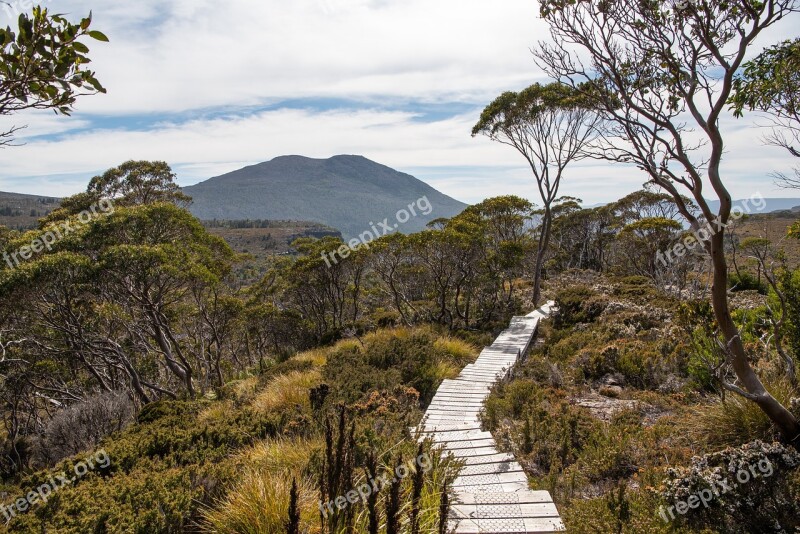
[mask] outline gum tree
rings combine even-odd
[[[92,21],[91,14],[74,25],[59,15],[50,15],[47,9],[37,6],[30,15],[24,13],[19,17],[17,30],[0,28],[0,116],[12,115],[30,109],[52,109],[58,114],[69,115],[78,97],[106,92],[91,70],[84,67],[92,61],[88,58],[89,49],[81,39],[85,37],[105,42],[109,39],[101,32],[89,29]],[[22,127],[13,127],[7,131],[0,131],[0,148],[13,143],[13,134]]]
[[[580,92],[566,84],[557,82],[546,85],[535,84],[520,92],[505,92],[487,106],[472,131],[473,137],[480,134],[500,143],[513,147],[526,159],[536,180],[543,207],[534,267],[534,304],[538,305],[541,298],[541,275],[551,235],[552,223],[552,207],[557,197],[563,175],[568,164],[584,157],[583,148],[595,137],[598,118]]]
[[[744,110],[767,112],[773,120],[772,132],[764,139],[769,144],[786,149],[793,157],[800,157],[800,37],[793,40],[788,40],[767,49],[754,59],[745,64],[743,72],[734,82],[734,94],[730,101],[737,116],[741,116]],[[794,168],[794,177],[778,174],[778,185],[789,188],[800,188],[800,168]]]
[[[647,173],[651,183],[672,196],[682,216],[696,229],[709,223],[716,231],[703,245],[713,264],[712,304],[720,336],[720,348],[735,379],[721,379],[722,386],[755,402],[781,431],[786,440],[800,447],[800,422],[769,393],[752,367],[730,312],[727,289],[728,268],[725,253],[725,227],[731,218],[732,202],[726,183],[723,161],[726,133],[720,121],[732,94],[736,72],[741,68],[749,49],[762,31],[799,9],[796,0],[696,0],[672,3],[659,0],[621,0],[585,1],[545,0],[541,6],[541,15],[549,23],[552,39],[534,52],[538,62],[552,77],[575,88],[594,103],[608,121],[608,128],[593,149],[594,154],[612,161],[633,163]],[[712,195],[721,203],[715,213],[705,197]],[[681,193],[687,194],[700,210],[694,214]]]

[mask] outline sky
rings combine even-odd
[[[93,11],[93,27],[108,35],[110,43],[90,42],[92,66],[109,94],[81,98],[72,117],[55,116],[51,111],[0,117],[0,129],[27,124],[17,138],[23,145],[0,150],[0,190],[62,197],[82,191],[91,177],[128,160],[167,160],[183,186],[287,154],[324,158],[339,154],[358,154],[421,179],[457,200],[472,203],[501,194],[516,194],[536,201],[536,186],[524,160],[513,149],[469,134],[483,107],[504,90],[517,90],[548,79],[535,64],[530,49],[549,36],[545,25],[538,17],[538,3],[526,0],[172,0],[41,0],[44,6],[75,21]],[[778,190],[769,174],[789,170],[794,162],[783,150],[761,144],[763,119],[725,117],[728,147],[723,168],[734,198],[746,198],[757,192],[766,197],[800,196],[797,191]],[[561,193],[583,199],[587,206],[612,201],[639,188],[646,179],[641,171],[630,167],[583,161],[569,167]],[[764,34],[759,45],[766,46],[795,34],[786,20]],[[13,11],[28,8],[31,0],[10,0],[9,9],[0,4],[0,25],[11,24]]]

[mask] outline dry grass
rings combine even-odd
[[[449,362],[440,361],[436,363],[435,370],[435,375],[438,380],[453,379],[457,378],[462,368],[453,364]]]
[[[305,408],[310,408],[309,390],[321,383],[321,374],[319,369],[305,372],[296,371],[274,378],[256,397],[252,405],[255,410],[263,413],[283,410],[298,405]]]
[[[269,534],[285,532],[292,481],[297,479],[301,514],[301,533],[319,533],[318,492],[312,480],[305,473],[310,456],[322,445],[316,442],[304,440],[277,439],[263,441],[244,451],[239,456],[240,463],[247,466],[242,476],[225,498],[205,514],[206,518],[205,532],[219,534]]]
[[[274,534],[286,531],[286,527],[293,474],[287,473],[266,477],[262,471],[248,468],[243,474],[238,486],[229,493],[227,498],[206,514],[205,532],[217,534]],[[317,503],[317,492],[310,480],[298,478],[299,504],[301,515],[301,531],[305,533],[320,533]]]
[[[327,350],[323,348],[324,349],[315,349],[304,352],[297,355],[292,358],[293,360],[301,362],[309,361],[315,368],[322,367],[327,363]]]
[[[254,468],[267,473],[279,474],[283,471],[301,472],[304,468],[315,451],[322,448],[322,444],[314,441],[295,439],[275,439],[260,442],[244,452],[242,456],[247,465]]]
[[[234,409],[234,403],[229,400],[225,400],[227,401],[215,402],[212,405],[200,412],[198,416],[198,422],[203,423],[208,423],[221,420],[229,416]]]
[[[437,351],[446,355],[449,359],[458,364],[465,365],[473,362],[477,359],[478,351],[474,346],[460,339],[449,337],[440,337],[434,341],[434,347]]]
[[[258,377],[253,376],[244,379],[231,382],[225,387],[230,389],[230,391],[236,405],[240,406],[249,403],[254,399],[258,389],[259,383]]]
[[[761,409],[753,402],[730,392],[725,399],[693,408],[685,422],[688,434],[692,439],[705,444],[712,448],[723,448],[729,446],[736,446],[758,439],[771,442],[775,435],[773,425]],[[797,395],[787,380],[780,380],[766,386],[772,395],[785,406],[789,405],[790,399]]]

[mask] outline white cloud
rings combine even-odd
[[[287,153],[323,157],[353,152],[413,174],[458,199],[474,202],[491,195],[513,193],[533,198],[535,190],[523,160],[511,149],[468,135],[483,105],[502,90],[521,88],[543,77],[532,60],[529,48],[549,35],[538,16],[536,3],[529,0],[395,0],[233,0],[223,3],[207,0],[50,0],[47,7],[76,19],[94,9],[94,26],[110,35],[111,43],[91,43],[94,70],[110,93],[80,100],[75,118],[36,114],[13,118],[28,121],[27,146],[0,151],[0,189],[64,196],[83,189],[90,176],[129,159],[164,159],[176,169],[184,185]],[[791,193],[775,191],[767,174],[773,170],[785,170],[794,162],[779,150],[762,147],[749,121],[731,122],[725,168],[735,196],[749,196],[755,186],[766,195],[784,196]],[[612,200],[640,186],[645,179],[638,169],[584,161],[569,170],[562,193],[582,198],[589,204]],[[322,112],[286,109],[205,119],[208,110],[241,108],[303,97],[314,98],[341,98],[371,102],[382,99],[381,110],[337,110]],[[432,122],[417,121],[411,112],[390,111],[393,102],[475,102],[471,113]],[[145,116],[156,120],[184,111],[191,121],[171,124],[168,117],[146,131],[103,127],[109,117],[117,117],[121,125]],[[764,35],[764,46],[795,32],[788,22]],[[85,130],[90,120],[105,119],[92,130]],[[32,136],[58,133],[55,139],[43,140]]]
[[[14,155],[0,171],[0,184],[16,177],[41,177],[22,182],[14,180],[15,190],[32,193],[69,194],[81,190],[91,176],[128,159],[167,160],[178,173],[180,183],[186,185],[281,155],[294,154],[323,158],[338,154],[360,154],[383,164],[415,175],[457,199],[473,202],[498,194],[517,194],[535,199],[535,191],[530,173],[521,157],[512,149],[480,137],[471,139],[469,132],[478,112],[478,107],[474,112],[430,123],[416,121],[414,113],[382,111],[341,111],[317,112],[285,109],[248,115],[161,125],[150,131],[103,130],[86,132],[55,141],[33,141],[24,146],[6,150]],[[776,194],[768,172],[788,168],[792,161],[780,150],[758,146],[757,131],[730,120],[725,169],[734,196],[750,196],[757,188],[766,196]],[[632,167],[584,160],[568,168],[562,193],[582,198],[588,204],[613,200],[639,187],[645,179],[642,172]]]

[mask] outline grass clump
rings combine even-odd
[[[304,372],[296,371],[273,378],[262,391],[258,394],[253,402],[253,409],[259,413],[265,413],[284,410],[294,407],[298,407],[304,411],[310,410],[309,390],[321,383],[321,374],[318,369]]]

